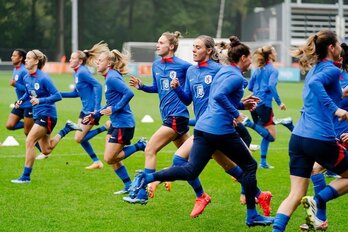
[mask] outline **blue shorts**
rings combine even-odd
[[[127,145],[131,144],[131,141],[134,135],[135,128],[117,128],[110,126],[110,127],[107,134],[111,135],[111,136],[108,142],[111,143],[115,143]]]
[[[188,127],[189,119],[185,117],[181,117],[169,116],[163,123],[162,125],[170,128],[174,130],[178,135],[176,139],[180,138],[182,135],[186,134],[189,130],[189,125]]]
[[[91,113],[85,114],[85,113],[81,111],[79,117],[79,119],[82,119],[81,124],[86,125],[99,125],[99,122],[100,118],[95,118],[93,122],[94,123],[88,123],[90,122],[84,123],[83,122],[84,117],[89,115]]]
[[[301,137],[296,135],[292,134],[289,144],[290,168],[290,174],[294,176],[298,176],[306,178],[310,177],[314,162],[318,163],[325,168],[338,174],[342,174],[344,171],[348,170],[348,156],[346,149],[339,143],[335,141],[324,141],[320,140]]]
[[[57,118],[53,118],[49,116],[38,116],[38,118],[36,118],[34,123],[44,127],[47,128],[47,134],[51,134],[51,133],[56,125],[57,121]]]
[[[254,123],[255,123],[264,127],[269,125],[273,125],[275,124],[273,120],[274,115],[273,110],[272,108],[268,107],[265,105],[259,105],[261,106],[257,106],[255,110],[251,112],[251,115],[253,119]]]
[[[11,111],[11,113],[16,115],[20,118],[33,118],[32,109],[32,107],[28,107],[30,108],[13,108]]]

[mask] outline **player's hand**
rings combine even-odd
[[[22,100],[19,100],[15,102],[15,108],[19,108],[20,106],[23,102]]]
[[[112,108],[113,107],[109,106],[108,107],[100,111],[101,114],[104,115],[110,116],[112,113]]]
[[[31,96],[30,98],[31,98],[30,102],[33,106],[39,104],[39,99],[35,97]]]
[[[13,79],[12,79],[9,81],[10,85],[11,86],[15,87],[16,83],[17,82]]]
[[[137,89],[138,89],[142,86],[142,82],[137,78],[133,76],[131,76],[129,82],[130,86],[135,87]]]
[[[287,108],[285,104],[283,103],[282,102],[279,106],[280,110],[286,110]]]
[[[338,108],[335,113],[336,116],[338,117],[339,121],[346,120],[348,123],[348,112],[340,108]]]
[[[340,138],[343,143],[347,143],[348,141],[348,133],[344,133],[342,134],[341,134]]]
[[[176,78],[173,78],[170,84],[171,86],[171,88],[176,89],[180,84],[178,78],[174,77]]]

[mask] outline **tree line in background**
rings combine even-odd
[[[88,49],[95,43],[103,40],[109,44],[110,48],[121,49],[123,43],[130,41],[153,42],[165,31],[180,31],[184,37],[191,38],[203,34],[215,37],[216,33],[220,6],[220,0],[110,0],[78,0],[79,50]],[[72,4],[70,0],[0,0],[0,58],[8,61],[12,50],[19,47],[27,49],[38,48],[48,55],[49,61],[58,60],[64,55],[71,54],[71,10]],[[222,29],[222,37],[233,35],[240,36],[242,27],[248,25],[242,25],[242,17],[257,7],[267,7],[284,2],[281,0],[225,0],[224,19]],[[333,4],[338,0],[302,0],[303,3],[320,3]]]

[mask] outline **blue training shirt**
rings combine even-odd
[[[189,105],[193,102],[194,113],[197,121],[202,114],[203,114],[207,107],[208,103],[209,95],[211,85],[216,73],[221,69],[222,65],[212,60],[208,60],[207,62],[203,62],[193,66],[190,66],[187,71],[186,78],[186,82],[184,88],[180,86],[174,90],[177,94],[179,98],[185,105]]]
[[[102,90],[102,86],[100,82],[93,76],[86,66],[82,65],[75,69],[74,79],[75,85],[75,89],[71,92],[62,92],[61,94],[63,98],[73,98],[80,97],[82,104],[82,112],[86,114],[91,112],[95,112],[101,109]]]
[[[174,91],[170,86],[171,80],[176,77],[179,81],[181,86],[184,86],[185,82],[186,74],[187,70],[191,65],[191,64],[175,56],[166,60],[158,59],[153,63],[152,68],[153,83],[152,86],[148,86],[142,85],[139,89],[149,93],[158,93],[160,101],[159,105],[161,116],[163,121],[167,119],[167,117],[171,116],[184,117],[189,118],[189,113],[185,105],[183,104]]]
[[[276,70],[270,62],[263,67],[256,69],[253,74],[249,82],[249,86],[248,87],[249,91],[253,92],[253,95],[260,98],[260,103],[259,101],[258,105],[265,105],[270,108],[272,108],[272,101],[274,97],[274,99],[278,105],[278,106],[282,103],[279,96],[276,88],[278,81],[278,70]]]
[[[24,78],[28,73],[27,69],[26,69],[24,64],[20,64],[19,66],[14,67],[12,77],[12,79],[16,81],[15,87],[15,91],[17,96],[17,99],[20,99],[25,93],[25,87]],[[20,108],[31,108],[32,106],[29,100],[31,99],[29,99],[21,104]]]
[[[213,134],[220,135],[226,134],[235,133],[236,131],[233,125],[233,119],[238,117],[239,113],[238,109],[244,109],[244,106],[241,102],[244,92],[244,88],[245,80],[242,74],[240,69],[235,66],[229,65],[227,66],[223,66],[215,76],[211,86],[207,109],[198,120],[195,127],[198,130]]]
[[[301,111],[301,116],[292,133],[298,136],[320,140],[325,141],[334,141],[336,136],[334,125],[334,114],[338,108],[339,103],[342,95],[342,91],[339,83],[340,69],[335,66],[332,61],[324,60],[315,65],[306,75],[302,97],[303,99],[304,105]]]
[[[125,82],[121,74],[117,71],[113,69],[109,69],[105,77],[105,89],[106,105],[104,108],[111,106],[112,108],[112,113],[110,117],[111,122],[113,127],[118,128],[131,128],[135,127],[135,120],[129,104],[130,100],[133,98],[134,94],[130,88]]]
[[[57,89],[49,76],[49,75],[38,69],[35,73],[29,74],[29,73],[25,76],[24,81],[26,89],[25,93],[20,100],[24,101],[29,100],[31,96],[39,99],[39,104],[33,105],[33,118],[35,119],[41,116],[49,116],[53,118],[57,118],[57,113],[55,103],[56,101],[60,101],[62,99],[61,95]]]

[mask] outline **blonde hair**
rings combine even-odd
[[[111,68],[118,71],[123,75],[128,73],[127,65],[130,58],[130,56],[128,52],[126,52],[122,53],[116,49],[111,50],[113,51],[108,52],[108,59],[111,63]]]
[[[274,47],[270,45],[269,45],[256,49],[255,52],[253,54],[253,62],[255,66],[259,68],[264,66],[271,60],[272,62],[276,61],[276,51]]]
[[[43,68],[47,61],[47,59],[46,55],[41,52],[40,50],[36,49],[30,51],[34,54],[35,58],[35,59],[39,61],[37,66],[39,67],[37,68],[41,70]]]
[[[302,71],[307,71],[314,65],[325,58],[329,52],[327,50],[329,45],[335,46],[338,40],[336,34],[332,31],[328,30],[320,31],[314,35],[311,35],[304,46],[297,49],[291,51],[291,55],[299,60],[300,68],[301,66]]]
[[[215,44],[215,48],[216,48],[219,61],[219,63],[226,65],[227,65],[231,62],[228,61],[228,52],[229,46],[226,42],[222,41]]]
[[[174,45],[174,51],[175,53],[177,49],[179,44],[179,38],[181,38],[182,37],[180,32],[179,31],[175,31],[174,33],[169,32],[165,32],[161,35],[164,36],[168,39],[168,40],[170,44],[170,45]]]
[[[100,42],[94,45],[91,49],[87,50],[82,50],[84,51],[79,50],[77,51],[79,58],[80,59],[82,60],[82,64],[84,65],[86,64],[90,66],[95,66],[95,62],[99,55],[104,52],[109,52],[108,44],[103,41],[100,41]]]

